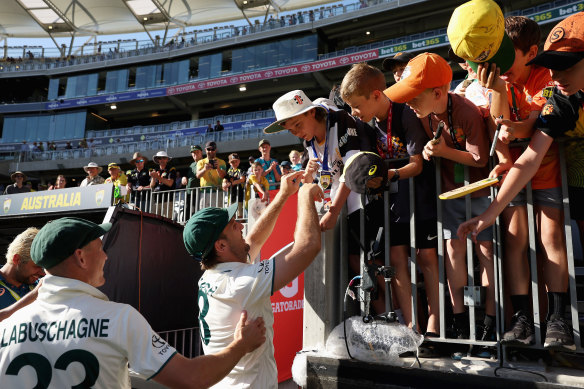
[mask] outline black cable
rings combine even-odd
[[[545,382],[549,382],[547,378],[542,374],[536,372],[512,367],[500,366],[496,368],[495,367],[494,374],[496,377],[501,377],[496,372],[500,369],[506,369],[521,372],[528,373],[541,377]]]

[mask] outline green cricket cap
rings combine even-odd
[[[186,249],[195,259],[200,261],[208,256],[212,249],[214,244],[222,232],[237,212],[238,204],[234,203],[227,208],[208,207],[200,210],[191,217],[185,226],[183,233],[183,238]]]
[[[48,222],[37,234],[31,246],[31,257],[34,263],[46,269],[49,269],[57,265],[74,253],[76,249],[82,248],[94,240],[102,236],[111,229],[111,223],[97,224],[84,219],[71,217],[66,217]]]

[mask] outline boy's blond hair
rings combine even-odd
[[[289,154],[289,158],[292,159],[292,157],[297,155],[300,156],[301,156],[301,153],[297,150],[291,150]]]
[[[354,64],[344,77],[341,86],[340,91],[342,99],[347,99],[353,96],[363,96],[368,98],[371,93],[376,90],[383,91],[386,87],[386,82],[384,74],[379,69],[365,63],[357,63],[359,64]]]

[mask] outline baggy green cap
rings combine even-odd
[[[100,237],[106,233],[111,229],[111,223],[105,223],[100,225],[84,219],[71,217],[66,217],[48,222],[38,233],[32,243],[30,253],[34,263],[46,269],[56,266],[74,253],[76,249],[82,248],[94,240]]]
[[[208,256],[214,244],[222,232],[237,212],[238,204],[234,203],[227,208],[208,207],[200,210],[191,217],[185,226],[183,233],[183,238],[186,249],[195,259],[200,261]]]

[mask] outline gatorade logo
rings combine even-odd
[[[563,38],[565,34],[565,30],[561,27],[556,27],[552,32],[549,39],[551,43],[554,43],[558,41]]]
[[[368,174],[370,175],[368,176],[373,176],[375,173],[377,169],[377,165],[373,165],[369,170]]]

